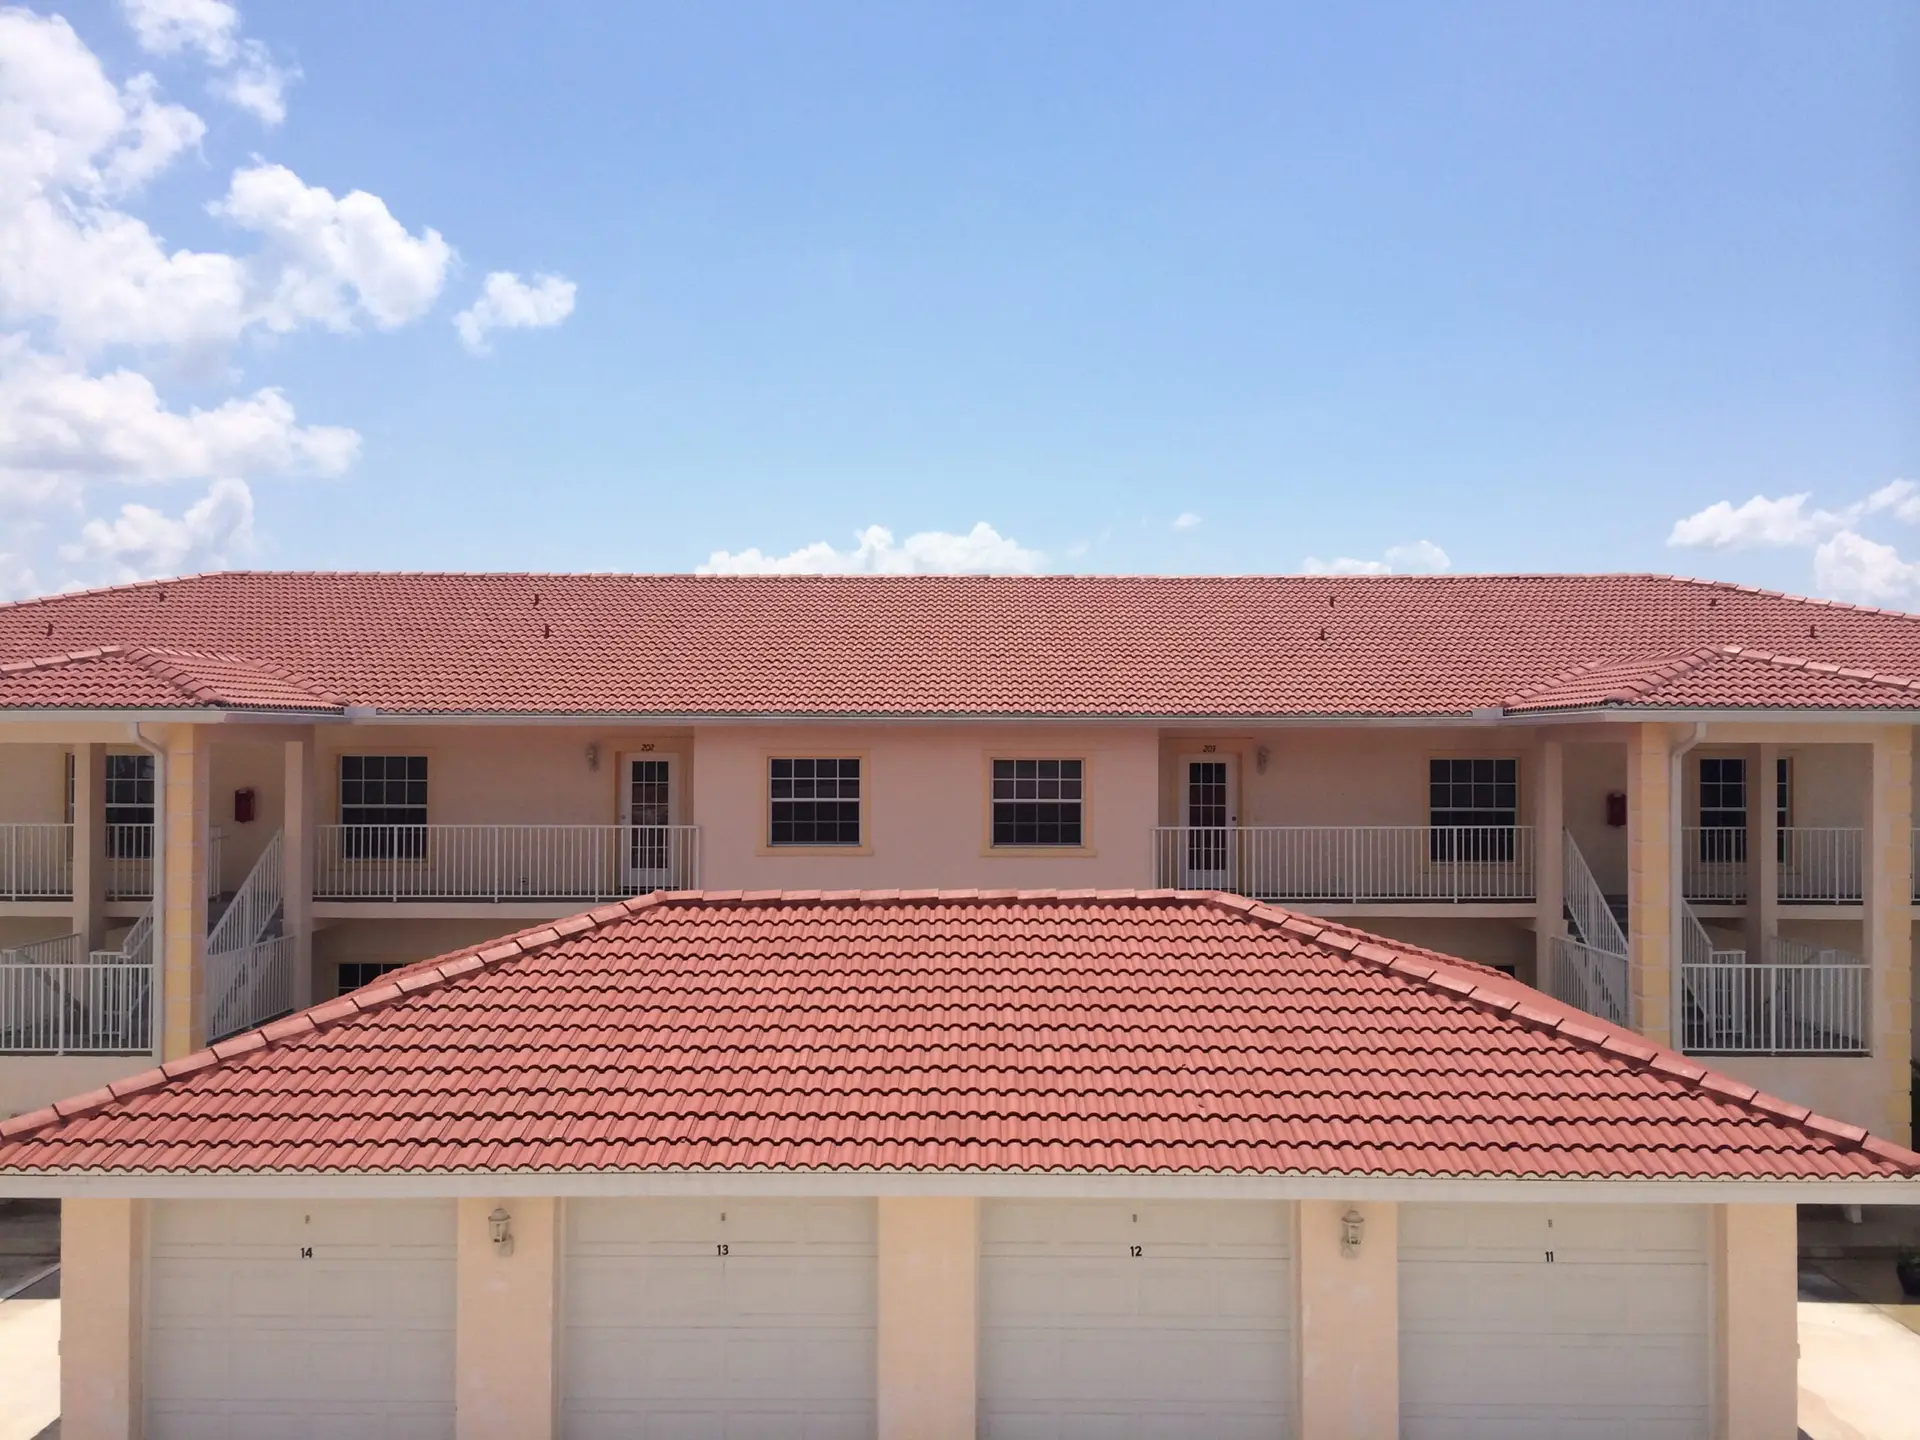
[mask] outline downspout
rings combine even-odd
[[[1684,812],[1683,759],[1706,739],[1707,722],[1694,722],[1691,735],[1671,750],[1669,760],[1669,833],[1671,840],[1669,887],[1670,898],[1669,943],[1670,984],[1669,989],[1669,1034],[1671,1047],[1678,1050],[1682,1036],[1682,978],[1684,890]]]
[[[142,721],[131,724],[131,737],[134,743],[153,757],[155,777],[155,814],[152,863],[152,983],[150,987],[150,1036],[155,1060],[164,1058],[165,916],[165,848],[167,797],[167,763],[165,749],[143,735]]]

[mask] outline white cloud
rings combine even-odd
[[[1804,492],[1775,499],[1757,495],[1737,507],[1726,501],[1717,502],[1676,522],[1667,539],[1668,546],[1721,549],[1773,548],[1809,544],[1845,525],[1845,516],[1806,509],[1810,493]]]
[[[574,311],[576,284],[556,275],[536,275],[531,286],[513,272],[491,272],[485,279],[479,299],[455,316],[453,322],[469,352],[483,354],[490,348],[486,337],[489,330],[505,328],[541,328],[559,325]]]
[[[1308,556],[1302,563],[1302,573],[1309,575],[1369,575],[1442,573],[1450,568],[1450,559],[1442,548],[1430,540],[1423,539],[1389,547],[1381,560],[1341,557],[1329,561]]]
[[[1729,550],[1768,548],[1812,548],[1815,593],[1872,604],[1910,601],[1920,594],[1920,564],[1903,560],[1895,547],[1861,534],[1861,526],[1870,520],[1889,519],[1910,524],[1920,523],[1920,483],[1897,478],[1864,497],[1832,510],[1809,508],[1810,491],[1773,498],[1757,495],[1738,506],[1722,500],[1676,522],[1667,539],[1669,546]]]
[[[338,198],[323,187],[307,185],[287,167],[261,163],[234,173],[227,196],[209,207],[212,213],[268,240],[269,263],[258,268],[261,285],[254,315],[271,330],[287,331],[311,321],[339,330],[351,329],[357,310],[381,328],[393,328],[421,317],[439,295],[454,251],[431,227],[414,236],[397,221],[380,198],[358,189]]]
[[[120,583],[150,576],[192,572],[223,567],[252,554],[255,545],[253,497],[246,483],[236,479],[221,479],[177,519],[143,504],[125,504],[112,521],[93,519],[84,523],[77,541],[62,547],[62,558],[106,583]]]
[[[1203,523],[1203,516],[1191,511],[1179,514],[1172,522],[1172,528],[1178,531],[1189,531],[1199,528]]]
[[[151,53],[171,56],[190,49],[199,52],[210,64],[226,65],[235,59],[240,18],[235,6],[226,0],[121,0],[122,10],[141,47]]]
[[[1896,479],[1872,493],[1862,504],[1862,509],[1867,513],[1891,512],[1895,518],[1907,523],[1920,523],[1920,486],[1907,479]]]
[[[299,68],[277,64],[265,46],[254,40],[246,40],[240,47],[238,63],[213,84],[214,93],[252,114],[269,126],[276,126],[284,121],[287,111],[285,93],[289,85],[300,76]]]
[[[984,520],[964,534],[937,531],[916,533],[897,543],[891,530],[875,524],[857,533],[857,545],[851,550],[837,550],[825,540],[802,547],[782,556],[770,556],[753,547],[739,552],[716,551],[694,571],[700,574],[1036,574],[1047,568],[1044,555],[1000,534]]]
[[[1889,604],[1911,599],[1920,589],[1920,563],[1904,561],[1893,546],[1871,540],[1851,530],[1841,530],[1819,545],[1814,554],[1815,583],[1821,593],[1862,603]]]

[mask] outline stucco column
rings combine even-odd
[[[1779,934],[1780,846],[1777,801],[1777,769],[1780,748],[1773,744],[1758,745],[1753,761],[1754,775],[1748,786],[1749,832],[1747,918],[1746,940],[1750,962],[1765,962],[1768,958],[1768,941]]]
[[[1913,767],[1912,729],[1892,725],[1876,732],[1872,745],[1862,862],[1865,952],[1871,968],[1868,1022],[1872,1033],[1871,1048],[1885,1104],[1884,1122],[1873,1127],[1881,1136],[1906,1144],[1911,1132],[1910,1090],[1912,965],[1911,829],[1913,821],[1912,777]]]
[[[1536,941],[1535,986],[1544,988],[1549,972],[1552,940],[1565,932],[1564,872],[1563,867],[1564,824],[1564,747],[1557,738],[1542,741],[1537,754],[1533,812],[1535,831]]]
[[[105,935],[105,745],[77,743],[74,747],[74,795],[71,874],[74,932],[84,937],[84,948],[89,951],[103,948]]]
[[[101,1199],[65,1199],[61,1215],[61,1433],[65,1440],[138,1440],[144,1430],[144,1343],[145,1201]]]
[[[161,823],[164,832],[158,857],[162,870],[156,888],[161,894],[163,993],[162,1059],[178,1059],[206,1046],[206,1020],[204,963],[207,928],[207,847],[211,739],[205,727],[174,726],[166,746]]]
[[[877,1410],[879,1440],[972,1440],[976,1433],[978,1290],[978,1202],[972,1198],[888,1196],[877,1200],[878,1249]]]
[[[286,741],[283,747],[283,932],[292,938],[294,953],[294,1002],[296,1009],[313,1004],[323,998],[314,993],[312,926],[312,888],[315,829],[313,766],[313,740],[310,732],[300,738]]]
[[[456,1440],[551,1440],[557,1429],[557,1342],[559,1301],[561,1202],[553,1198],[460,1199],[457,1219]],[[489,1217],[497,1207],[507,1211],[513,1242],[511,1255],[501,1255],[492,1241]]]
[[[1393,1204],[1302,1201],[1297,1204],[1294,1255],[1297,1294],[1296,1379],[1299,1440],[1393,1440],[1399,1429],[1397,1250],[1397,1209]],[[1355,1254],[1342,1253],[1342,1217],[1353,1209],[1363,1220],[1361,1243]]]
[[[1669,742],[1665,727],[1657,724],[1636,725],[1628,745],[1628,925],[1632,1027],[1661,1045],[1671,1044],[1671,1025],[1676,842],[1672,813]]]
[[[1797,1230],[1795,1205],[1715,1205],[1713,1270],[1716,1344],[1714,1382],[1716,1440],[1792,1440],[1798,1432]]]

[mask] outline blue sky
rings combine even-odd
[[[1920,438],[1920,8],[1907,4],[1002,5],[555,5],[441,1],[40,0],[0,28],[0,190],[39,131],[75,128],[34,77],[82,60],[45,42],[56,15],[116,91],[127,122],[60,175],[28,174],[0,204],[59,204],[44,221],[104,235],[125,218],[158,248],[228,259],[216,300],[134,268],[110,245],[76,278],[0,246],[0,582],[16,594],[188,566],[690,570],[720,551],[745,566],[812,548],[794,565],[1290,572],[1314,563],[1465,570],[1661,569],[1920,607]],[[548,323],[494,327],[472,354],[453,324],[500,272],[508,311]],[[163,101],[197,117],[202,134],[140,149],[139,117]]]

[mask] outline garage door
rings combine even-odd
[[[454,1435],[455,1214],[453,1202],[165,1202],[151,1207],[147,1385],[150,1440],[423,1440]]]
[[[1289,1433],[1292,1404],[1292,1299],[1288,1207],[1267,1203],[992,1202],[982,1212],[980,1379],[981,1433],[991,1440],[1153,1440],[1181,1436],[1271,1440]]]
[[[872,1436],[875,1431],[875,1210],[871,1201],[746,1201],[582,1200],[568,1205],[563,1370],[565,1433],[569,1440],[645,1437],[824,1440]]]
[[[1400,1209],[1400,1312],[1402,1435],[1408,1440],[1697,1440],[1707,1434],[1709,1394],[1709,1220],[1705,1207],[1424,1205]]]

